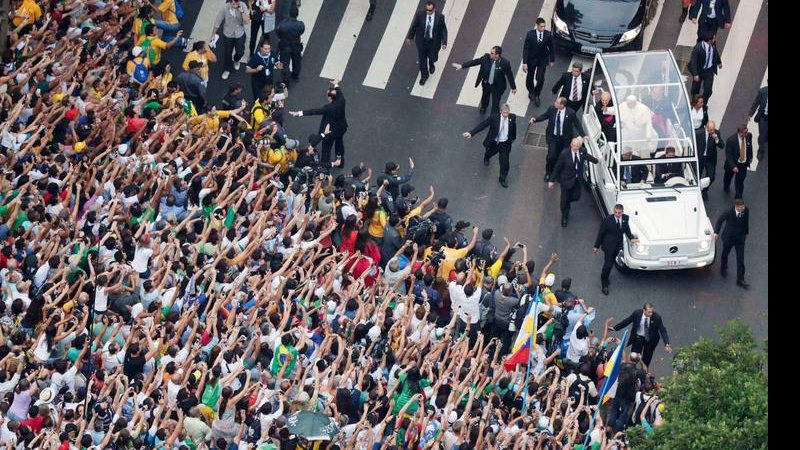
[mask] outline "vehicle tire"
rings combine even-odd
[[[615,259],[614,264],[616,268],[620,273],[625,274],[629,274],[634,270],[624,264],[621,260],[623,251],[620,251],[620,254]]]

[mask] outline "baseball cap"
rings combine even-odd
[[[545,276],[544,284],[549,287],[552,287],[555,281],[555,275],[552,273],[548,273],[546,277]]]
[[[39,399],[42,403],[48,404],[52,402],[55,397],[55,393],[53,389],[49,387],[47,387],[40,392]]]

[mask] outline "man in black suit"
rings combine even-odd
[[[710,32],[716,34],[718,29],[730,29],[732,24],[730,5],[728,0],[697,0],[691,7],[689,13],[689,18],[694,24],[698,24],[698,40],[702,40],[705,33]]]
[[[698,150],[698,155],[700,158],[700,177],[707,176],[710,178],[710,182],[709,187],[702,189],[702,196],[703,200],[708,200],[708,189],[715,179],[716,166],[717,162],[717,149],[724,149],[724,141],[721,139],[719,130],[716,129],[716,125],[714,121],[709,120],[704,127],[696,131],[696,139]]]
[[[633,184],[646,182],[649,174],[647,165],[643,164],[637,165],[622,165],[620,172],[621,185],[624,189],[629,184]],[[621,161],[630,161],[641,160],[641,157],[634,155],[631,147],[625,146],[621,155]]]
[[[768,86],[763,86],[759,91],[750,110],[749,115],[751,117],[755,114],[754,121],[758,123],[759,132],[757,156],[759,160],[763,159],[765,153],[768,149]]]
[[[613,214],[608,215],[603,221],[598,232],[593,249],[593,253],[597,254],[601,248],[604,253],[604,263],[601,274],[602,291],[604,295],[608,295],[609,291],[608,287],[610,283],[609,276],[616,257],[623,248],[623,235],[627,236],[633,245],[637,244],[638,240],[632,233],[629,226],[629,216],[622,213],[625,210],[621,204],[615,204]]]
[[[716,37],[710,31],[704,35],[704,39],[696,44],[691,53],[688,69],[692,77],[692,83],[690,92],[692,97],[700,93],[701,85],[703,89],[703,97],[706,105],[708,105],[710,96],[712,95],[714,78],[717,72],[717,68],[722,64],[720,55],[715,45]]]
[[[484,164],[488,166],[491,158],[499,152],[500,168],[499,182],[504,188],[508,187],[506,180],[509,169],[509,156],[513,142],[516,137],[516,115],[510,113],[510,109],[508,105],[504,105],[500,110],[500,114],[494,114],[488,117],[469,132],[464,132],[463,136],[468,139],[488,127],[489,129],[483,144],[485,148],[484,159]]]
[[[415,41],[418,52],[418,59],[421,78],[419,84],[424,85],[430,73],[434,73],[435,69],[434,63],[438,60],[438,56],[439,50],[447,48],[447,28],[445,23],[445,19],[442,13],[436,11],[435,3],[432,1],[427,1],[425,5],[425,9],[417,12],[414,18],[407,36],[407,44],[410,45],[413,39]]]
[[[721,258],[721,275],[726,278],[727,274],[728,258],[731,248],[735,248],[737,265],[737,285],[746,289],[750,285],[744,281],[745,268],[744,263],[744,255],[745,241],[749,231],[749,210],[741,199],[734,200],[734,208],[728,210],[718,218],[714,228],[714,238],[717,239],[721,232],[723,247]]]
[[[494,46],[489,53],[485,54],[481,57],[461,64],[453,63],[452,66],[457,70],[468,67],[475,66],[480,66],[479,74],[475,82],[475,88],[480,84],[482,88],[482,96],[480,102],[480,114],[485,113],[491,95],[492,105],[491,113],[495,114],[499,113],[499,101],[506,89],[506,79],[512,88],[512,93],[516,93],[515,75],[508,60],[502,57],[502,48],[499,46]]]
[[[544,181],[549,182],[551,178],[551,174],[561,151],[566,147],[573,137],[582,135],[584,134],[576,115],[575,111],[567,107],[567,99],[564,97],[560,97],[555,100],[554,105],[550,107],[542,114],[538,116],[533,116],[530,120],[531,124],[545,120],[549,120],[546,131],[546,138],[548,146]]]
[[[560,203],[562,218],[561,223],[562,227],[567,227],[571,202],[579,200],[585,181],[583,176],[584,170],[584,164],[588,161],[597,165],[600,161],[589,153],[583,145],[583,138],[579,137],[575,137],[571,141],[569,149],[563,150],[559,156],[550,180],[557,180],[561,188],[561,196]],[[554,182],[550,181],[547,185],[551,190],[554,186]]]
[[[646,303],[642,309],[635,311],[625,319],[608,329],[610,331],[618,331],[630,325],[632,326],[628,341],[631,351],[642,355],[642,361],[647,369],[650,365],[655,348],[656,349],[660,339],[663,339],[667,353],[672,354],[672,349],[670,343],[668,334],[660,315],[654,311],[654,306],[650,303]]]
[[[555,63],[552,32],[545,30],[546,22],[544,18],[540,17],[536,20],[536,29],[529,31],[526,36],[523,49],[523,72],[527,73],[526,80],[526,87],[529,92],[529,98],[533,100],[536,107],[540,107],[540,94],[543,87],[546,69],[548,65],[553,66]]]
[[[752,142],[752,134],[748,132],[746,124],[742,124],[737,128],[737,133],[728,138],[725,145],[725,150],[726,158],[724,166],[725,170],[723,181],[724,192],[729,194],[731,180],[735,177],[735,199],[741,199],[743,194],[744,184],[748,169],[753,157]]]
[[[656,165],[655,172],[654,183],[663,184],[673,177],[683,177],[683,163],[660,163]],[[662,158],[663,159],[676,158],[676,148],[669,146],[665,148],[665,153]]]
[[[290,112],[291,115],[297,117],[317,115],[322,115],[320,123],[319,130],[319,134],[325,134],[325,137],[322,142],[321,163],[326,163],[330,161],[330,152],[335,142],[335,149],[336,159],[339,160],[341,165],[345,164],[343,137],[347,130],[348,126],[346,118],[346,101],[340,88],[337,81],[333,81],[333,86],[327,90],[327,95],[328,103],[321,108],[311,109],[301,111]],[[330,132],[326,134],[326,129],[329,125]]]
[[[576,112],[582,107],[589,90],[590,79],[590,75],[589,71],[583,72],[583,65],[579,62],[575,62],[572,66],[571,71],[563,73],[552,89],[553,94],[557,94],[559,90],[563,88],[561,96],[566,97],[568,101],[567,106]]]

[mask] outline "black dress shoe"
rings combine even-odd
[[[749,288],[750,284],[743,280],[738,280],[736,284],[740,287],[745,289]]]
[[[499,181],[501,186],[504,188],[508,188],[508,184],[507,184],[506,180],[500,179]]]
[[[534,103],[535,107],[540,107],[541,105],[540,97],[538,95],[534,97]]]
[[[533,100],[534,98],[533,93],[531,93],[529,92],[528,96],[529,100]]]
[[[435,74],[435,66],[432,64],[430,64],[429,69],[429,73],[433,74],[434,72]]]
[[[544,182],[546,183],[550,181],[550,176],[549,174],[545,174],[544,178]]]
[[[490,164],[490,160],[486,159],[484,159],[483,162],[485,166],[489,166]]]
[[[602,289],[602,293],[605,295],[609,295],[609,290],[608,286],[603,286]]]
[[[425,85],[427,79],[425,78],[421,78],[419,82],[419,85]]]
[[[723,277],[727,277],[728,274],[727,269],[728,268],[722,268],[720,272],[721,276]]]

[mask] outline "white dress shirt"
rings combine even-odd
[[[508,141],[508,131],[509,121],[508,117],[503,117],[501,116],[498,134],[496,141],[499,143]]]

